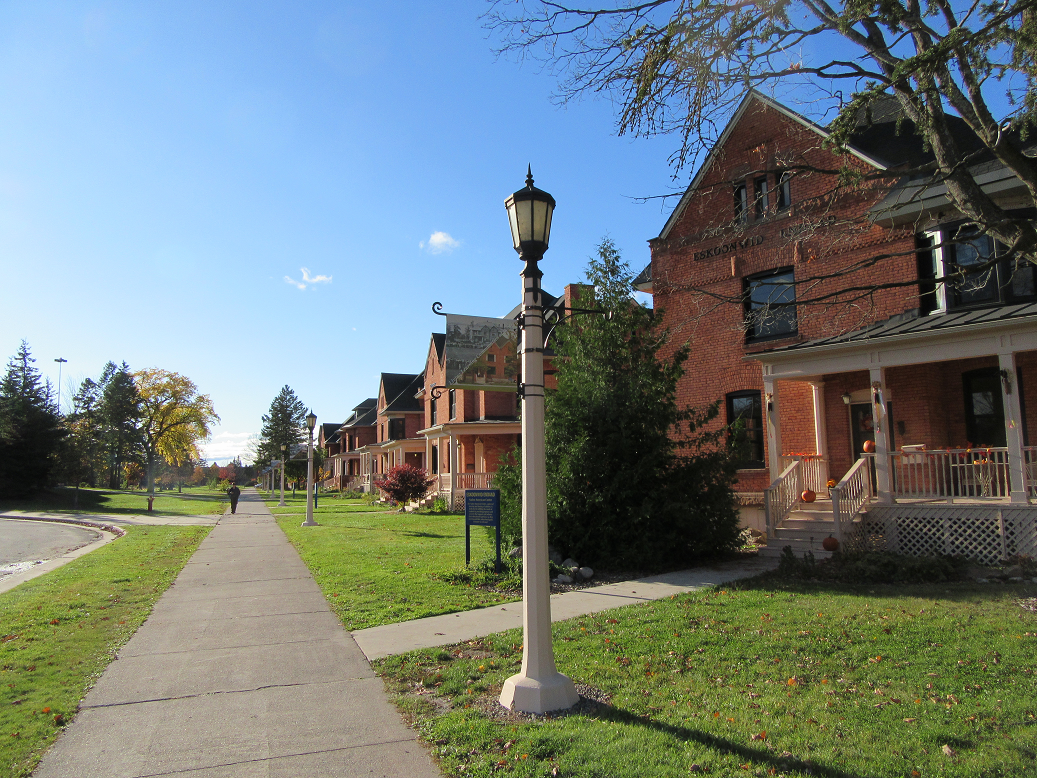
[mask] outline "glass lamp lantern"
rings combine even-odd
[[[305,418],[307,427],[310,431],[314,430],[317,418],[315,414],[310,411]]]
[[[527,168],[526,187],[512,194],[505,202],[508,213],[514,249],[521,255],[525,254],[542,255],[548,248],[555,200],[550,194],[534,187],[530,168]]]

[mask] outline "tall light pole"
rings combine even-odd
[[[505,681],[500,699],[503,706],[525,712],[540,714],[573,706],[580,699],[571,680],[557,671],[553,654],[547,533],[543,346],[543,299],[540,286],[541,273],[537,264],[547,250],[555,201],[551,195],[533,187],[532,170],[527,170],[526,186],[506,200],[514,247],[525,264],[521,276],[523,280],[523,303],[520,317],[522,381],[520,385],[522,448],[523,620],[524,637],[521,671]]]
[[[301,526],[318,526],[313,517],[313,433],[317,416],[310,411],[305,418],[308,431],[307,466],[307,494],[306,519]]]
[[[61,394],[61,381],[62,365],[69,360],[62,358],[58,358],[53,360],[59,364],[59,374],[57,390],[57,404],[59,416],[61,413],[61,406],[60,402]]]
[[[287,447],[284,443],[281,446],[282,457],[281,462],[280,489],[280,500],[277,506],[282,507],[286,505],[285,498],[284,482],[285,478],[286,455]]]

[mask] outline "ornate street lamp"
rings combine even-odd
[[[282,456],[281,461],[280,490],[280,496],[279,507],[283,507],[286,505],[285,498],[284,484],[285,476],[286,457],[287,447],[284,443],[281,447]]]
[[[310,411],[305,418],[308,431],[307,472],[307,496],[306,519],[301,526],[318,526],[313,517],[313,432],[315,427],[317,416]]]
[[[520,385],[522,448],[523,619],[524,636],[521,671],[505,681],[500,698],[502,706],[526,712],[540,714],[573,706],[579,698],[572,681],[556,669],[552,644],[547,531],[543,350],[543,305],[538,264],[548,247],[555,200],[551,195],[534,187],[531,170],[527,169],[526,187],[505,200],[514,246],[525,265],[521,275],[523,281],[523,301],[519,324],[522,333],[521,350],[522,381]]]

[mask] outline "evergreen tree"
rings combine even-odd
[[[273,460],[280,460],[282,456],[281,445],[286,446],[290,458],[293,445],[302,443],[305,439],[305,418],[307,411],[306,407],[289,386],[285,385],[271,403],[268,413],[261,418],[263,423],[259,442],[256,448],[256,465],[264,466]],[[299,468],[293,464],[289,469],[295,472]],[[305,461],[301,466],[305,474]]]
[[[27,343],[23,340],[16,356],[9,361],[6,373],[0,385],[0,495],[7,497],[24,495],[46,486],[56,461],[58,448],[64,434],[58,410],[52,396],[51,384],[42,380],[40,371],[36,368]]]
[[[677,385],[690,350],[681,346],[666,360],[659,358],[668,336],[654,324],[652,312],[633,301],[632,273],[610,239],[605,239],[586,272],[592,286],[575,305],[603,312],[578,316],[554,332],[558,387],[546,396],[549,538],[562,552],[588,564],[625,569],[680,564],[695,556],[733,548],[738,535],[738,514],[731,489],[736,467],[719,431],[704,429],[717,415],[718,405],[699,411],[677,405]],[[503,513],[513,520],[518,514],[516,468],[506,466],[498,481],[502,485]]]
[[[125,361],[118,367],[111,361],[106,364],[99,381],[101,392],[98,405],[99,422],[103,448],[107,456],[109,467],[109,487],[115,489],[120,487],[124,464],[131,461],[144,462],[140,425],[142,420],[141,399],[131,371]]]

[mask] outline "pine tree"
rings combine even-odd
[[[16,356],[9,361],[6,373],[0,385],[0,495],[7,497],[25,495],[46,486],[56,462],[56,454],[63,435],[59,413],[53,398],[50,383],[42,380],[40,371],[36,368],[27,343],[23,340]]]
[[[262,420],[263,424],[257,449],[256,465],[264,465],[273,460],[280,460],[282,456],[282,445],[286,446],[289,458],[293,445],[303,443],[306,407],[289,386],[285,385],[271,403],[268,413],[263,415]]]
[[[736,467],[719,431],[705,431],[718,412],[718,405],[700,411],[678,406],[676,391],[689,351],[685,345],[667,359],[659,358],[668,336],[654,324],[652,312],[633,301],[632,273],[610,239],[605,239],[586,271],[591,285],[576,306],[602,312],[577,316],[555,331],[557,389],[548,393],[546,406],[549,538],[558,549],[586,564],[628,569],[680,564],[695,556],[732,548],[738,536],[738,515],[731,488]],[[502,486],[502,514],[517,516],[515,470],[506,467],[498,481]]]
[[[99,382],[101,393],[98,410],[103,442],[110,463],[109,474],[109,486],[114,489],[120,487],[124,463],[131,461],[144,462],[142,439],[140,428],[141,418],[141,398],[128,365],[125,361],[118,367],[111,361],[106,364]]]

